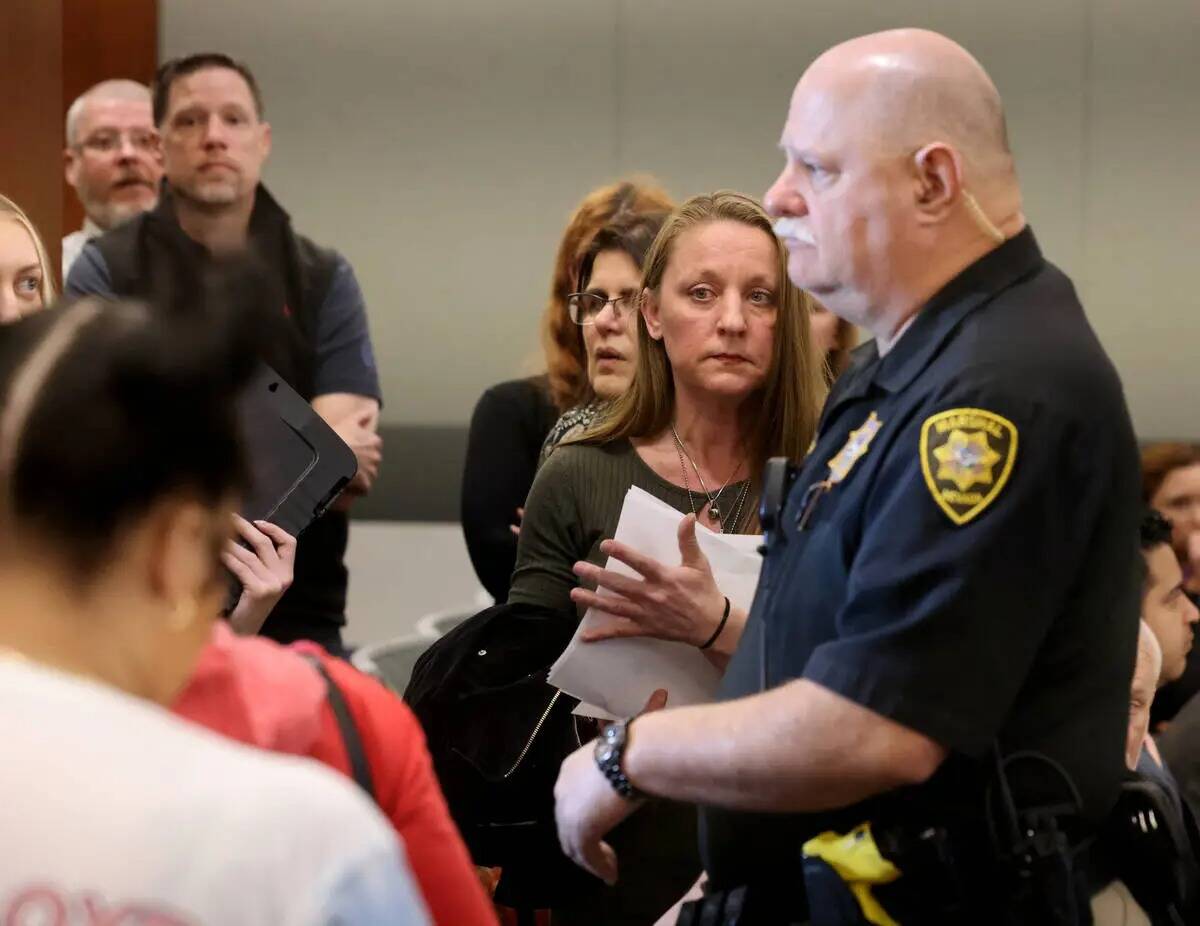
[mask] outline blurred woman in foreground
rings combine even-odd
[[[227,591],[218,564],[244,475],[233,402],[255,364],[254,319],[239,306],[216,302],[202,319],[183,320],[139,304],[109,304],[88,300],[0,328],[0,601],[0,735],[7,749],[0,784],[6,799],[0,807],[0,919],[23,922],[38,911],[97,908],[160,923],[422,923],[428,921],[393,832],[369,802],[344,780],[316,765],[250,750],[201,730],[165,711],[190,676]]]

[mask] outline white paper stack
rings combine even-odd
[[[573,639],[551,669],[548,682],[584,702],[576,712],[603,717],[629,717],[641,711],[650,695],[659,687],[668,691],[668,706],[679,706],[712,701],[722,675],[694,645],[640,637],[583,643],[580,634],[593,623],[602,623],[612,618],[594,607],[586,613]],[[668,566],[679,566],[678,530],[682,515],[677,510],[635,486],[627,493],[614,539]],[[708,560],[718,587],[734,606],[749,610],[761,570],[761,557],[756,550],[762,539],[756,535],[723,535],[697,525],[699,546]],[[637,578],[636,571],[610,556],[606,569]]]

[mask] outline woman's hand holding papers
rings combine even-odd
[[[606,617],[583,632],[582,639],[589,642],[613,638],[647,636],[699,646],[709,640],[720,624],[725,607],[725,597],[717,586],[709,564],[697,541],[695,515],[686,515],[680,523],[678,532],[681,566],[667,566],[615,540],[606,540],[599,550],[632,568],[641,578],[629,577],[587,562],[575,563],[574,572],[580,578],[597,586],[596,591],[580,587],[570,591],[575,604],[605,612]],[[714,662],[723,665],[736,647],[746,615],[736,607],[731,613],[726,626],[706,654],[711,653]]]

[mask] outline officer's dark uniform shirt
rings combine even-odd
[[[1124,771],[1123,749],[1139,615],[1139,467],[1136,444],[1120,381],[1091,328],[1068,278],[1045,260],[1028,228],[965,270],[932,299],[886,356],[865,344],[828,399],[814,446],[788,496],[780,535],[772,538],[748,627],[724,678],[721,696],[729,700],[803,677],[941,744],[950,756],[930,781],[831,813],[768,815],[702,809],[705,866],[717,888],[794,874],[803,841],[829,829],[843,834],[865,821],[981,819],[979,789],[993,767],[993,741],[1004,755],[1032,749],[1058,761],[1077,786],[1087,818],[1099,819],[1112,807]],[[1048,788],[1041,798],[1063,793],[1041,765],[1017,783]]]

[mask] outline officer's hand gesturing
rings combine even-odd
[[[585,607],[594,607],[606,614],[583,632],[585,642],[620,637],[648,636],[699,645],[708,640],[719,625],[724,611],[725,598],[717,586],[707,559],[701,551],[696,536],[696,518],[690,514],[682,518],[677,535],[682,563],[678,566],[667,566],[615,540],[603,541],[599,550],[632,568],[641,578],[626,576],[587,562],[577,562],[573,570],[580,578],[597,586],[596,592],[580,587],[570,592],[573,601]],[[602,588],[607,594],[597,594]]]

